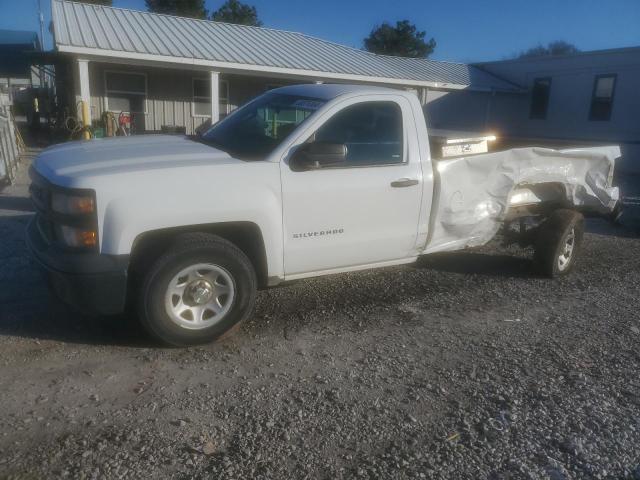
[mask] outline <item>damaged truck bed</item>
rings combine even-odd
[[[424,253],[430,253],[483,245],[493,238],[504,223],[525,217],[542,216],[551,209],[563,208],[574,209],[585,214],[611,215],[619,201],[619,188],[611,186],[615,161],[621,154],[618,146],[606,146],[560,150],[530,147],[464,157],[436,160],[434,173],[438,178],[430,229],[431,235]]]

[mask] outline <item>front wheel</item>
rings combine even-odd
[[[552,278],[570,273],[576,264],[584,233],[584,218],[582,214],[576,211],[568,209],[558,209],[551,213],[547,219],[540,225],[535,244],[534,265],[539,273]]]
[[[234,245],[218,236],[206,234],[187,234],[177,239],[173,246],[154,263],[145,277],[139,301],[139,314],[142,325],[155,338],[165,344],[175,346],[184,346],[205,343],[218,339],[237,327],[250,313],[256,297],[257,285],[256,275],[251,263],[244,253]]]

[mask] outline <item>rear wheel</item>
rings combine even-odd
[[[251,263],[244,253],[234,245],[218,236],[206,234],[188,234],[178,238],[172,247],[156,260],[145,277],[138,306],[141,323],[152,336],[163,343],[175,346],[194,345],[213,341],[235,329],[250,313],[255,300],[257,287],[256,275]]]
[[[555,277],[568,274],[573,270],[580,250],[584,232],[584,216],[577,211],[566,209],[560,209],[555,211],[540,225],[535,244],[534,264],[538,272],[549,277]]]

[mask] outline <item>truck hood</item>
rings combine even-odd
[[[78,186],[78,180],[91,177],[112,175],[147,170],[177,168],[189,166],[236,163],[240,162],[222,151],[182,136],[158,135],[140,135],[142,136],[121,137],[64,143],[45,150],[34,160],[34,167],[41,174],[53,182],[65,186]]]

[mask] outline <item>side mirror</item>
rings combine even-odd
[[[291,157],[291,166],[294,171],[302,171],[322,168],[339,166],[345,163],[347,156],[347,147],[343,144],[316,142],[301,145]]]

